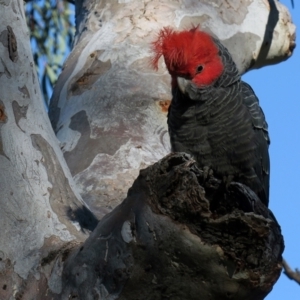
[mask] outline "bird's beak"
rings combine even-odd
[[[190,83],[190,80],[188,80],[182,77],[177,77],[177,81],[179,88],[184,95],[185,93],[187,85]]]

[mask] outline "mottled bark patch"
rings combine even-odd
[[[8,160],[9,158],[5,153],[3,149],[3,144],[1,134],[0,137],[0,155],[1,155],[7,158]]]
[[[1,270],[0,275],[0,299],[9,299],[12,294],[13,296],[13,290],[15,282],[14,283],[13,277],[14,279],[13,273],[14,275],[13,267],[14,267],[10,260],[8,259],[2,259],[0,256],[0,266]]]
[[[9,6],[7,5],[11,4],[11,0],[0,0],[0,4],[2,5]]]
[[[73,241],[65,243],[57,243],[57,241],[55,241],[55,238],[51,238],[47,243],[50,247],[44,250],[44,251],[48,250],[46,255],[41,259],[41,267],[44,267],[52,264],[54,260],[58,258],[58,256],[62,256],[61,257],[62,262],[64,262],[70,253],[72,249],[80,244],[79,242]],[[56,245],[58,244],[59,246]]]
[[[7,116],[5,112],[5,108],[4,104],[0,99],[0,155],[4,156],[8,159],[9,159],[5,153],[3,149],[3,145],[1,133],[1,128],[4,123],[6,123],[7,119]]]
[[[10,57],[11,61],[16,62],[16,61],[18,57],[18,55],[17,48],[18,50],[17,43],[16,37],[12,28],[13,27],[7,26],[7,31],[8,45],[9,59]]]
[[[233,59],[238,57],[241,52],[245,53],[245,57],[253,57],[253,53],[255,52],[256,48],[256,44],[260,39],[260,37],[252,33],[241,33],[239,32],[234,35],[228,39],[224,40],[221,41],[224,46],[228,49]],[[239,69],[239,71],[243,70],[247,70],[251,68],[255,62],[254,60],[250,61],[251,60],[244,60],[241,65],[237,65]]]
[[[53,210],[57,215],[60,221],[67,226],[69,231],[74,235],[78,235],[74,227],[70,227],[65,221],[67,214],[71,220],[78,222],[82,229],[89,229],[95,227],[96,219],[88,209],[84,210],[83,205],[80,205],[69,184],[69,182],[64,173],[60,163],[57,159],[54,151],[49,143],[39,134],[32,134],[31,137],[33,147],[41,152],[44,158],[42,163],[47,171],[48,179],[52,186],[49,190],[50,198],[50,203]],[[78,213],[82,210],[82,214]],[[80,218],[76,217],[80,216]]]
[[[16,2],[11,2],[11,6],[13,11],[16,15],[18,15],[22,16],[23,19],[25,17],[23,11],[24,11],[23,7],[22,9],[19,2],[15,3]]]
[[[50,300],[57,299],[49,289],[48,284],[48,278],[42,272],[40,273],[34,271],[28,275],[27,279],[23,279],[14,272],[14,264],[8,259],[6,260],[0,260],[1,267],[0,278],[0,299],[12,299],[18,300],[37,299]]]
[[[133,262],[132,252],[129,248],[127,243],[123,240],[122,233],[124,222],[129,222],[134,225],[134,214],[130,213],[130,207],[126,207],[122,218],[122,214],[116,224],[115,219],[108,216],[105,222],[106,226],[102,226],[92,233],[87,243],[81,246],[69,259],[66,263],[62,278],[64,279],[63,294],[68,299],[109,299],[110,294],[115,295],[110,299],[117,299],[117,296],[121,291],[124,285],[129,278],[132,270]],[[113,227],[116,235],[110,234]],[[75,261],[73,261],[72,257],[75,257]],[[113,260],[113,265],[109,263]],[[80,289],[78,284],[80,281]]]
[[[95,157],[99,153],[104,153],[112,155],[121,147],[119,146],[123,144],[129,139],[122,137],[121,133],[120,133],[119,137],[115,135],[113,139],[107,132],[108,131],[100,133],[100,129],[97,133],[97,139],[91,139],[91,130],[87,115],[85,111],[80,111],[71,118],[70,128],[81,133],[81,136],[76,146],[72,151],[63,153],[73,176],[88,168]],[[120,132],[125,131],[122,128],[122,123],[121,123],[118,130]]]
[[[28,90],[25,84],[23,87],[18,87],[18,89],[23,95],[23,97],[28,98],[30,97],[29,91]]]
[[[7,37],[8,32],[7,30],[3,30],[0,34],[0,43],[2,43],[2,45],[6,48],[8,45],[8,35]]]
[[[5,112],[5,108],[4,104],[0,99],[0,125],[1,127],[1,123],[6,123],[7,119],[7,116]]]
[[[108,176],[100,177],[103,174],[97,176],[100,166],[96,163],[91,166],[86,172],[89,172],[89,174],[96,174],[93,176],[85,176],[84,172],[79,175],[75,180],[80,186],[89,187],[81,191],[81,195],[84,200],[88,205],[91,210],[97,217],[100,220],[107,214],[112,211],[115,207],[119,205],[123,199],[125,199],[129,188],[132,184],[138,175],[139,171],[138,169],[129,169],[120,173],[113,173],[112,171],[113,176],[107,177]]]
[[[36,72],[32,71],[32,81],[34,85],[35,83],[35,73]],[[30,66],[33,67],[33,63],[31,61]]]
[[[197,25],[202,24],[206,24],[204,23],[212,18],[209,15],[205,14],[198,16],[192,16],[194,17],[189,16],[183,17],[181,20],[180,24],[180,28],[190,28],[192,24],[196,26]],[[206,29],[201,27],[200,27],[202,29]],[[207,32],[209,32],[208,30]]]
[[[24,132],[21,128],[19,124],[20,119],[23,118],[27,119],[27,115],[28,105],[24,106],[19,106],[18,102],[14,100],[12,103],[13,113],[14,111],[15,120],[17,125],[20,129],[20,130]]]
[[[160,106],[163,113],[167,113],[171,102],[171,100],[161,100],[157,103],[159,103],[159,107]]]
[[[4,72],[0,72],[0,79],[2,75],[4,74],[8,77],[6,78],[11,78],[11,74],[6,66],[6,65],[3,60],[4,59],[0,58],[1,60],[1,64],[2,62]]]
[[[111,64],[110,60],[104,62],[99,60],[98,57],[103,51],[96,51],[91,53],[84,66],[81,70],[71,81],[69,85],[68,93],[68,97],[74,95],[79,95],[83,93],[86,89],[91,89],[94,83],[98,80],[100,76],[104,74],[111,68]]]
[[[151,64],[151,59],[148,57],[143,57],[145,58],[135,59],[129,66],[129,68],[133,70],[137,70],[142,73],[146,73],[149,74],[149,70],[151,70],[152,69]],[[165,70],[160,69],[157,71],[161,73],[162,75]]]
[[[242,24],[244,21],[248,12],[248,6],[254,1],[252,0],[239,1],[233,0],[212,0],[214,1],[208,0],[204,0],[203,3],[207,3],[209,5],[213,5],[219,8],[215,10],[217,11],[220,18],[224,23],[229,24]]]

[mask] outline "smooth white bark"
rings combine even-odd
[[[26,23],[22,1],[13,0],[0,3],[0,134],[0,228],[0,243],[1,269],[8,260],[16,273],[23,279],[30,273],[38,276],[37,268],[40,261],[40,250],[47,239],[54,236],[61,241],[68,241],[78,238],[84,238],[77,223],[72,223],[67,216],[67,209],[73,210],[81,205],[79,194],[74,189],[74,184],[45,111],[29,42],[29,34]]]

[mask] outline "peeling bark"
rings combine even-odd
[[[61,143],[65,158],[82,196],[99,218],[118,205],[125,197],[128,189],[136,177],[139,170],[165,156],[170,150],[166,121],[167,108],[171,98],[170,78],[164,66],[160,66],[158,73],[150,69],[150,44],[163,26],[170,26],[174,28],[187,28],[197,24],[220,39],[230,51],[241,73],[250,69],[283,61],[290,56],[294,48],[295,28],[285,7],[277,1],[271,0],[217,1],[195,1],[191,0],[179,1],[107,1],[77,0],[76,5],[77,31],[74,48],[55,87],[49,114],[57,136]]]

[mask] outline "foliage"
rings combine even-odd
[[[25,8],[28,27],[30,31],[32,48],[34,60],[36,65],[41,87],[46,105],[48,106],[52,91],[67,55],[70,51],[74,34],[74,5],[61,0],[41,0],[27,3]]]

